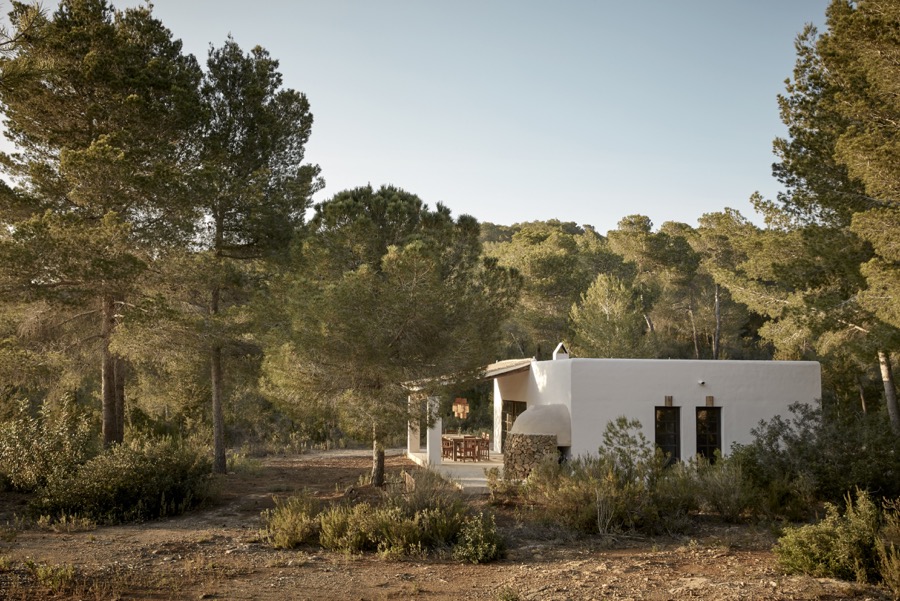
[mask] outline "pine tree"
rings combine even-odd
[[[198,116],[197,86],[200,73],[195,61],[181,53],[181,46],[146,7],[116,12],[103,0],[63,0],[50,18],[27,5],[13,5],[11,45],[0,59],[0,72],[18,74],[15,85],[0,85],[0,100],[9,139],[16,145],[16,153],[2,156],[2,168],[15,186],[3,188],[0,220],[10,234],[0,241],[1,264],[8,299],[41,300],[63,307],[78,307],[81,318],[90,322],[95,334],[81,342],[93,345],[99,355],[104,441],[108,444],[122,440],[124,411],[123,362],[110,348],[110,342],[129,295],[149,261],[190,239],[195,215],[183,181],[183,161],[190,153],[188,134]]]
[[[454,219],[443,205],[431,210],[417,197],[394,187],[366,187],[345,191],[316,206],[299,260],[279,297],[291,324],[285,336],[273,340],[273,358],[267,364],[271,381],[281,383],[284,394],[304,402],[336,398],[343,426],[358,436],[371,435],[373,442],[373,484],[382,485],[384,460],[383,441],[389,435],[401,432],[409,420],[422,418],[423,404],[411,406],[408,397],[425,398],[476,375],[479,368],[495,360],[500,324],[515,301],[519,283],[515,274],[481,258],[478,223],[468,215]]]

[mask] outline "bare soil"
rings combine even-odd
[[[261,510],[273,507],[273,497],[305,489],[329,500],[377,493],[357,484],[370,471],[371,459],[366,451],[340,451],[265,458],[258,465],[220,478],[220,497],[215,504],[180,517],[145,524],[99,528],[82,532],[55,532],[34,527],[17,528],[11,513],[21,513],[27,498],[0,492],[0,535],[0,599],[170,599],[289,600],[484,599],[501,601],[618,599],[649,600],[890,600],[886,590],[833,580],[787,575],[779,571],[771,550],[774,534],[763,526],[701,524],[688,536],[656,538],[573,538],[532,524],[515,509],[494,508],[510,547],[506,560],[484,565],[463,564],[443,557],[390,560],[375,555],[349,556],[312,548],[296,551],[279,551],[266,546],[259,536]],[[418,468],[397,453],[386,459],[389,474]],[[485,497],[472,497],[472,504],[487,505]]]

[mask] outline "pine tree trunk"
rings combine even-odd
[[[104,446],[108,447],[120,441],[117,436],[116,392],[115,377],[115,359],[110,350],[110,339],[114,328],[115,312],[115,304],[113,299],[104,297],[101,301],[102,305],[101,344],[101,382],[102,416],[102,434]]]
[[[720,357],[721,318],[720,301],[719,285],[715,283],[714,292],[714,304],[715,326],[713,341],[713,359],[717,361]]]
[[[699,343],[698,339],[698,335],[696,326],[694,312],[691,304],[688,309],[692,331],[692,335],[694,350],[695,359],[700,359]]]
[[[210,352],[211,373],[213,432],[213,445],[214,449],[213,472],[223,474],[227,472],[224,435],[224,421],[222,397],[223,378],[222,373],[222,351],[221,346],[215,346]]]
[[[375,427],[373,425],[373,464],[371,481],[373,486],[380,487],[384,486],[385,464],[385,453],[382,443],[377,435]]]
[[[892,430],[896,435],[900,436],[900,409],[898,409],[898,402],[892,372],[891,362],[889,352],[879,349],[878,354],[885,395],[885,399]]]
[[[225,452],[223,394],[222,349],[221,344],[215,344],[210,352],[211,380],[213,435],[213,449],[214,453],[213,464],[213,473],[226,473],[227,467]],[[220,289],[216,285],[212,291],[211,297],[210,314],[215,317],[219,312]]]
[[[650,317],[648,313],[643,313],[643,317],[645,321],[647,327],[648,333],[652,334],[655,333],[655,330],[653,322]]]
[[[863,414],[867,414],[867,407],[865,395],[865,391],[862,379],[862,375],[857,378],[857,384],[858,390],[861,406],[861,410]]]
[[[125,382],[127,366],[125,360],[116,355],[114,359],[115,394],[116,432],[117,443],[124,441],[125,416]]]

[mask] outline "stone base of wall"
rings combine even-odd
[[[504,452],[504,478],[510,480],[518,480],[526,478],[534,467],[548,455],[556,457],[558,452],[556,435],[542,435],[510,433],[506,437]]]

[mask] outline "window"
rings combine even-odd
[[[666,457],[666,466],[680,460],[680,407],[656,407],[655,412],[655,443],[664,453]]]
[[[696,412],[697,448],[697,454],[701,457],[711,462],[715,462],[715,457],[716,451],[721,452],[721,407],[697,407]]]

